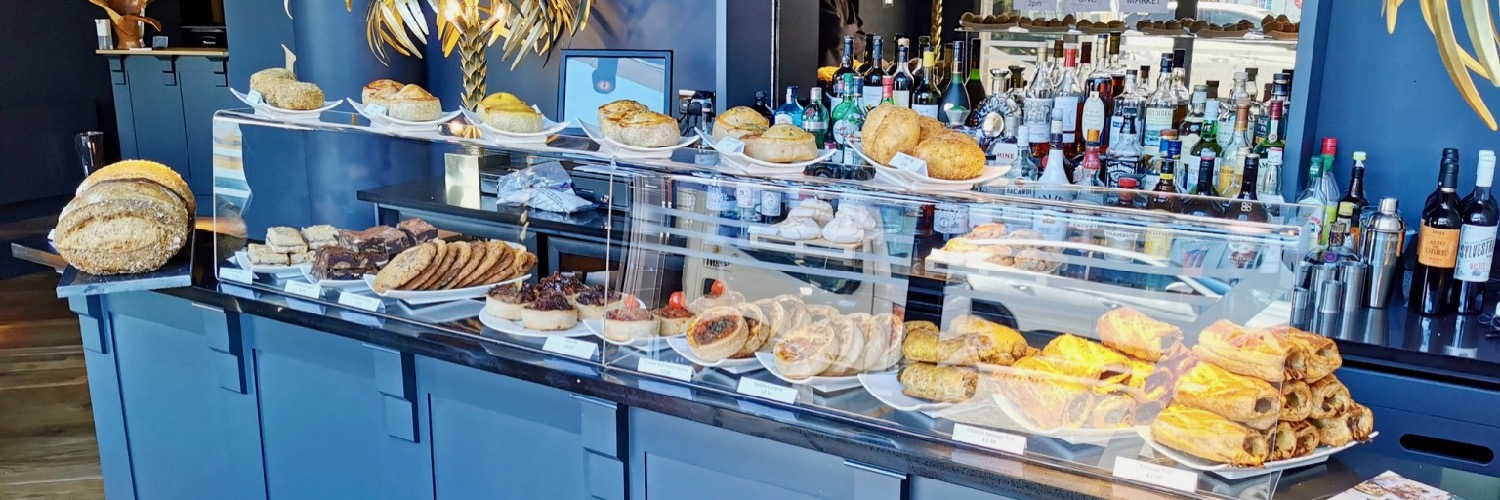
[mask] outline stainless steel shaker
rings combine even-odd
[[[1392,291],[1398,287],[1400,279],[1401,256],[1404,248],[1406,227],[1398,212],[1397,199],[1388,197],[1380,200],[1379,211],[1370,218],[1366,226],[1361,229],[1360,256],[1362,261],[1369,264],[1367,294],[1368,306],[1372,308],[1383,308],[1388,305]],[[1354,290],[1347,293],[1359,293]]]

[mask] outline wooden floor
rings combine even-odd
[[[48,271],[0,281],[0,499],[85,499],[104,498],[84,361],[77,318],[67,307],[67,303],[54,297],[58,274]]]

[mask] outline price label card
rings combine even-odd
[[[321,296],[322,289],[317,285],[309,283],[297,281],[290,281],[285,286],[285,291],[292,294],[315,299]]]
[[[377,312],[380,308],[382,304],[381,300],[377,298],[358,294],[345,292],[340,294],[338,301],[339,304],[370,312]]]
[[[739,153],[743,151],[744,147],[744,143],[739,139],[731,137],[725,137],[718,142],[715,146],[720,152],[727,153]]]
[[[1134,480],[1190,493],[1196,491],[1198,477],[1196,473],[1191,472],[1123,457],[1117,457],[1113,469],[1113,475],[1120,478]]]
[[[255,90],[250,90],[246,96],[246,100],[252,105],[258,105],[264,103],[264,100],[262,95],[259,91]]]
[[[793,388],[754,379],[747,377],[741,377],[737,387],[737,392],[741,394],[760,397],[789,404],[794,403],[797,396],[797,390]]]
[[[55,240],[55,229],[52,229],[48,231],[47,238],[50,242]]]
[[[1123,13],[1171,13],[1171,8],[1167,0],[1119,0],[1119,10]]]
[[[638,365],[638,370],[644,373],[652,374],[685,381],[690,381],[694,372],[691,366],[661,361],[648,358],[640,358]]]
[[[388,112],[387,106],[373,103],[365,105],[364,109],[367,115],[382,116],[386,116]]]
[[[219,277],[223,280],[247,284],[253,283],[254,278],[254,273],[248,270],[236,268],[219,268]]]
[[[952,436],[954,440],[986,448],[1014,454],[1023,454],[1026,448],[1026,438],[1022,436],[986,429],[964,424],[955,424]]]
[[[1112,8],[1110,0],[1065,0],[1064,4],[1065,6],[1064,10],[1068,12],[1081,12],[1110,11]],[[1122,11],[1125,10],[1122,4]]]
[[[1020,10],[1056,10],[1057,6],[1057,0],[1016,0],[1015,5],[1015,9]]]
[[[548,337],[544,343],[543,350],[548,352],[587,360],[593,359],[592,358],[598,346],[591,342],[565,337]]]
[[[895,168],[925,176],[927,175],[927,166],[924,160],[909,155],[905,153],[898,153],[890,160],[890,166]]]

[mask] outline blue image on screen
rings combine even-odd
[[[666,114],[668,110],[664,109],[667,81],[665,60],[647,58],[577,57],[567,57],[565,64],[563,118],[576,126],[581,121],[597,123],[597,107],[619,100],[633,100],[646,105],[654,111]]]

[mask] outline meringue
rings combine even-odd
[[[846,215],[850,217],[864,230],[871,233],[875,232],[881,227],[879,222],[875,220],[870,210],[864,206],[845,203],[840,205],[838,212],[838,216],[842,216]]]
[[[800,217],[792,215],[776,226],[779,235],[783,238],[790,240],[809,240],[817,238],[821,232],[819,225],[814,219],[806,217]]]
[[[807,217],[816,221],[820,225],[828,223],[835,215],[832,205],[825,201],[815,198],[810,198],[801,201],[797,207],[793,208],[788,217]]]
[[[833,219],[823,228],[822,233],[823,238],[831,242],[845,244],[862,242],[865,238],[866,231],[852,216],[841,214]]]

